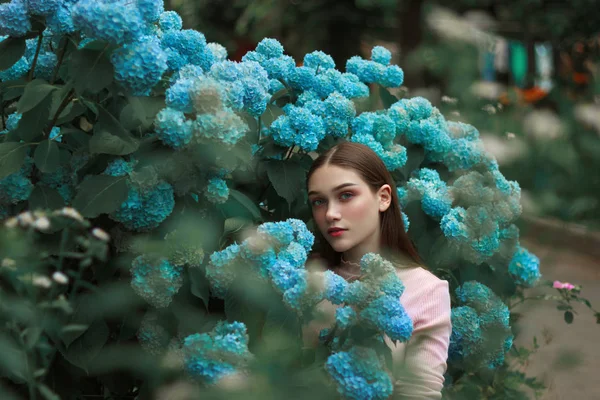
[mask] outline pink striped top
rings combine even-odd
[[[398,276],[406,287],[401,297],[400,301],[412,320],[414,328],[412,337],[408,342],[395,345],[392,341],[386,338],[386,342],[391,349],[394,362],[394,390],[393,399],[409,399],[413,400],[436,399],[442,399],[441,391],[443,387],[451,329],[451,311],[449,287],[448,282],[440,279],[432,273],[421,267],[396,268]],[[330,316],[315,323],[311,323],[305,330],[305,341],[314,342],[315,328],[317,337],[320,329],[331,326],[334,319],[334,311],[336,306],[327,302],[329,304],[320,304],[319,309]],[[334,271],[347,279],[352,274],[340,269]]]

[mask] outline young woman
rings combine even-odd
[[[333,147],[315,160],[308,174],[307,187],[314,220],[322,247],[318,255],[330,269],[348,280],[358,279],[360,274],[359,262],[364,254],[372,252],[381,254],[396,265],[398,275],[406,289],[399,300],[413,321],[414,329],[411,339],[406,343],[395,344],[387,338],[386,342],[391,349],[394,362],[394,399],[441,399],[451,328],[449,282],[440,279],[423,267],[417,252],[405,231],[394,181],[378,156],[367,146],[349,142],[344,142]],[[331,320],[311,323],[305,330],[305,343],[310,346],[315,345],[320,329],[332,325],[334,305],[321,303],[320,308]]]

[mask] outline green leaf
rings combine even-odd
[[[208,310],[209,299],[210,295],[210,288],[208,280],[205,275],[202,269],[198,268],[188,268],[191,284],[191,290],[192,294],[202,300],[207,310]]]
[[[20,38],[8,37],[0,42],[0,71],[6,70],[13,66],[17,61],[19,61],[24,54],[26,49],[26,38]]]
[[[149,129],[153,123],[157,113],[165,107],[165,100],[161,97],[128,97],[128,103],[121,111],[119,119],[124,128],[130,130],[136,129],[141,126],[145,130]]]
[[[49,187],[40,183],[38,183],[32,192],[28,200],[29,202],[29,208],[33,210],[38,209],[49,209],[54,210],[63,207],[65,203],[64,200],[57,190]]]
[[[77,93],[81,94],[88,91],[94,94],[99,92],[108,86],[113,82],[114,72],[114,68],[108,57],[108,47],[99,50],[87,48],[81,49],[71,55],[70,69],[70,73],[74,80],[74,86]]]
[[[99,106],[99,119],[94,128],[94,134],[90,141],[90,152],[93,153],[117,155],[127,155],[137,150],[139,146],[139,142],[120,124],[118,120],[113,117],[108,111]]]
[[[20,79],[11,81],[7,81],[0,83],[0,91],[1,97],[4,101],[8,101],[20,97],[23,93],[27,84],[26,79],[22,78]]]
[[[90,325],[84,324],[69,324],[61,329],[60,335],[63,342],[67,348],[74,341],[83,334],[89,329]]]
[[[89,218],[93,218],[103,213],[109,213],[115,210],[127,199],[128,192],[127,177],[116,177],[99,175],[97,176],[92,176],[83,181],[75,198],[72,205],[85,217]]]
[[[275,105],[271,104],[268,104],[265,111],[261,116],[261,120],[264,125],[268,128],[270,127],[273,122],[274,121],[280,116],[285,114],[283,110],[279,107]]]
[[[96,320],[87,331],[73,342],[63,354],[66,359],[73,364],[83,369],[87,372],[91,361],[98,355],[108,340],[110,332],[108,327],[104,320]]]
[[[48,124],[52,100],[51,96],[48,96],[40,102],[32,109],[24,113],[15,131],[22,140],[26,142],[31,142],[39,139],[42,137],[44,129]]]
[[[57,87],[49,84],[44,80],[40,79],[36,79],[27,84],[27,85],[22,96],[17,104],[17,112],[23,114],[32,109],[36,106],[54,91],[58,89]]]
[[[570,311],[566,311],[564,314],[564,319],[567,324],[571,324],[573,321],[574,317],[572,312]]]
[[[228,195],[232,198],[245,208],[256,220],[261,220],[261,214],[259,209],[255,203],[247,196],[243,193],[239,191],[234,189],[230,189],[230,194]]]
[[[60,396],[53,392],[49,387],[44,384],[40,383],[38,383],[38,389],[40,393],[45,400],[61,400]]]
[[[58,146],[55,140],[43,140],[37,147],[34,153],[34,161],[37,168],[43,173],[50,173],[55,171],[59,168],[60,164],[60,155]]]
[[[305,181],[307,172],[301,164],[295,160],[279,161],[281,160],[272,160],[266,162],[266,168],[269,179],[276,191],[278,195],[284,198],[291,205],[293,201],[297,198],[301,191],[298,187],[298,183]]]
[[[27,144],[15,142],[6,142],[4,143],[0,143],[0,179],[5,177],[19,170],[23,164],[29,145]]]
[[[388,91],[388,89],[378,84],[379,88],[379,92],[380,98],[384,107],[384,109],[388,109],[390,106],[398,101],[398,98],[397,98]]]

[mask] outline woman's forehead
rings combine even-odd
[[[326,165],[315,170],[308,182],[308,187],[309,191],[314,191],[325,192],[330,191],[341,185],[348,183],[352,183],[358,186],[364,186],[366,184],[358,173],[352,169],[344,168],[333,165]]]

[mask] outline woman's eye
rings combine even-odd
[[[323,200],[319,199],[316,199],[311,202],[312,206],[321,206],[319,205],[323,204]]]
[[[354,195],[353,193],[346,192],[341,194],[340,197],[343,200],[348,200],[355,196]]]

